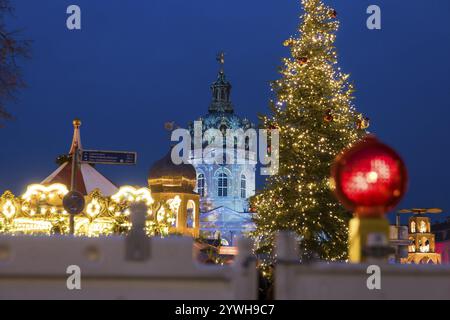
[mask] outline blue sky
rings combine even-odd
[[[210,97],[209,86],[217,74],[215,54],[222,49],[227,53],[226,72],[234,87],[232,97],[238,113],[255,121],[257,114],[267,112],[270,81],[278,78],[277,70],[281,58],[289,54],[281,43],[296,31],[300,12],[298,0],[197,0],[193,1],[179,0],[70,0],[14,0],[16,10],[14,24],[23,28],[23,36],[33,40],[33,59],[22,63],[28,87],[20,93],[18,102],[8,107],[17,118],[0,131],[2,156],[0,160],[0,190],[11,189],[20,195],[28,183],[40,181],[56,168],[54,161],[57,155],[68,152],[72,133],[71,119],[78,117],[83,120],[82,137],[85,148],[97,149],[131,150],[139,152],[139,164],[134,167],[99,167],[100,171],[119,184],[145,184],[149,166],[165,154],[168,146],[168,136],[162,127],[165,121],[175,121],[181,126],[207,112]],[[338,11],[341,27],[337,43],[340,65],[349,74],[356,87],[356,108],[371,118],[371,131],[400,152],[408,165],[410,180],[409,191],[401,207],[450,207],[448,162],[450,157],[450,24],[450,2],[446,0],[418,1],[394,0],[328,1]],[[66,8],[71,4],[80,5],[82,12],[82,31],[69,31],[66,27]],[[366,28],[366,8],[373,3],[382,8],[382,31],[371,31]]]

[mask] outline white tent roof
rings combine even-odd
[[[110,196],[116,193],[118,189],[114,184],[95,169],[92,165],[85,163],[81,163],[76,173],[76,182],[75,186],[76,190],[84,194],[88,194],[98,188],[104,196]],[[40,183],[43,184],[62,183],[69,187],[70,187],[71,183],[72,159],[63,164],[43,181]],[[81,121],[76,120],[73,122],[74,126],[74,134],[72,143],[69,154],[72,155],[81,147],[80,131]]]

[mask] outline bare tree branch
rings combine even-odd
[[[18,60],[26,58],[30,58],[31,41],[20,39],[21,30],[8,30],[5,21],[6,17],[13,15],[14,10],[9,0],[0,0],[0,120],[11,120],[13,117],[8,111],[6,107],[7,103],[16,101],[16,94],[18,90],[25,87],[25,83],[20,68],[17,63]],[[2,126],[2,122],[0,122],[0,127]]]

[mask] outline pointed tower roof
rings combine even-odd
[[[87,195],[95,189],[99,189],[104,196],[110,196],[116,193],[118,189],[114,184],[95,169],[92,165],[85,163],[81,163],[76,171],[76,182],[75,189],[85,195]],[[44,180],[40,184],[47,185],[60,182],[70,188],[71,183],[72,157],[77,150],[82,149],[80,131],[81,121],[77,119],[73,121],[74,131],[72,143],[69,153],[70,159],[64,163],[56,170]]]
[[[217,59],[220,65],[219,72],[216,81],[211,85],[212,95],[212,100],[208,110],[208,113],[198,119],[198,121],[202,121],[202,132],[204,133],[209,129],[217,129],[221,130],[226,129],[230,129],[234,130],[241,129],[246,130],[251,128],[255,128],[254,124],[248,119],[239,117],[239,115],[235,113],[233,105],[230,98],[232,86],[226,78],[223,66],[225,61],[223,52],[218,54]],[[194,123],[190,122],[188,126],[192,136],[194,136]]]
[[[224,53],[218,53],[217,60],[220,65],[220,70],[218,74],[217,80],[211,85],[212,95],[212,101],[208,111],[211,113],[219,112],[228,113],[234,113],[232,102],[231,104],[231,92],[232,86],[226,78],[224,70],[224,64],[225,62],[224,57]]]

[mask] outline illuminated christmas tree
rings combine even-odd
[[[257,252],[270,255],[275,233],[280,230],[292,230],[298,234],[301,251],[305,258],[314,257],[329,260],[347,259],[347,225],[351,214],[344,209],[332,195],[329,180],[331,164],[336,155],[366,134],[369,119],[356,112],[352,103],[353,86],[348,81],[349,75],[342,73],[337,65],[337,56],[334,44],[339,24],[336,11],[326,5],[320,0],[302,0],[304,10],[298,32],[300,36],[287,39],[283,45],[290,48],[291,57],[284,59],[281,71],[282,77],[271,85],[276,98],[271,102],[271,115],[261,117],[262,125],[267,128],[280,130],[279,169],[278,174],[269,177],[263,190],[252,199],[252,208],[258,212],[255,218],[257,227],[254,235],[257,241]]]

